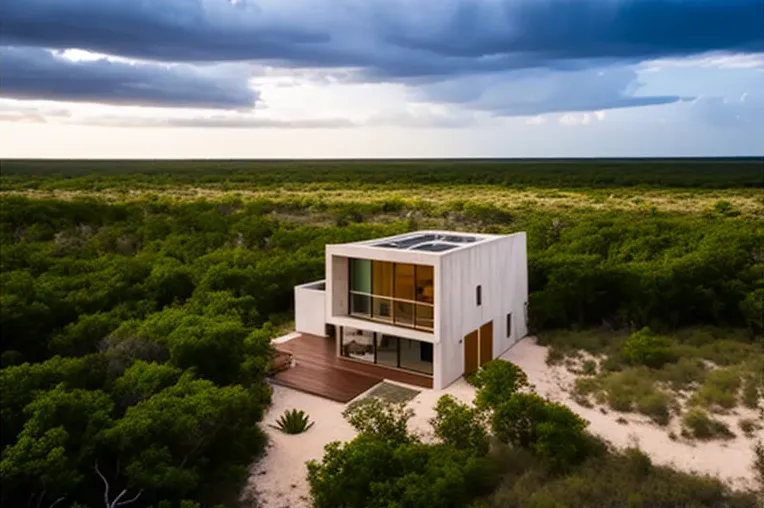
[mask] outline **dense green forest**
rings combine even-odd
[[[653,161],[644,172],[629,163],[605,161],[591,168],[561,163],[484,161],[251,163],[223,162],[155,163],[2,161],[0,214],[0,333],[3,338],[0,377],[2,506],[100,506],[107,484],[111,501],[138,498],[140,506],[190,506],[234,503],[250,463],[264,450],[265,437],[258,425],[271,399],[265,373],[270,352],[269,341],[290,318],[293,285],[322,277],[324,246],[429,227],[495,232],[527,231],[529,242],[530,324],[534,331],[607,325],[615,329],[670,331],[698,324],[743,328],[751,341],[760,340],[764,323],[764,198],[759,190],[761,160],[674,163]],[[700,211],[637,205],[628,210],[599,206],[504,204],[484,201],[480,190],[464,194],[466,184],[497,192],[514,185],[553,189],[558,187],[613,187],[612,192],[640,193],[629,185],[688,188],[694,185],[741,194],[746,201],[716,200]],[[421,198],[327,199],[311,194],[316,184],[366,192],[368,184],[412,186]],[[250,198],[232,193],[194,199],[174,195],[178,186],[254,189],[271,186],[275,192],[269,198]],[[433,184],[453,193],[453,199],[434,204],[425,200]],[[305,195],[279,197],[279,188],[290,185]],[[118,189],[124,199],[100,195],[99,189]],[[153,192],[129,196],[131,189],[151,188]],[[75,197],[41,191],[79,191]]]
[[[762,158],[689,159],[527,159],[505,160],[500,159],[448,160],[315,160],[303,161],[281,160],[272,161],[206,160],[176,162],[172,161],[80,161],[2,160],[3,184],[4,189],[38,188],[57,189],[131,187],[164,187],[182,185],[222,187],[227,189],[316,183],[340,185],[379,185],[438,184],[451,185],[482,184],[514,187],[523,186],[562,188],[609,188],[627,186],[694,188],[764,188]]]

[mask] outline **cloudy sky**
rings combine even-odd
[[[764,0],[0,0],[0,157],[188,158],[221,157],[564,157],[764,155]]]

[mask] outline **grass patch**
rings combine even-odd
[[[742,432],[748,437],[752,437],[755,431],[760,429],[761,425],[754,419],[750,418],[743,418],[738,421],[738,425]]]
[[[550,352],[557,349],[556,356],[561,353],[565,356],[570,356],[582,350],[594,355],[613,354],[617,353],[628,336],[627,332],[617,332],[601,329],[585,329],[581,330],[556,330],[540,333],[538,337],[538,344],[550,347]]]
[[[735,437],[734,434],[725,423],[710,417],[707,412],[699,408],[691,408],[685,415],[682,420],[683,426],[682,434],[686,437],[690,437],[702,440],[707,440],[719,438],[724,439],[731,439]]]
[[[587,360],[582,363],[581,371],[583,375],[591,376],[597,374],[597,362],[593,360]]]
[[[757,409],[761,400],[760,389],[758,381],[752,374],[745,377],[743,384],[743,388],[741,396],[742,400],[744,406],[750,409]]]
[[[688,389],[702,383],[705,379],[707,374],[707,369],[703,361],[697,358],[690,358],[684,357],[679,359],[676,363],[668,364],[661,369],[655,372],[656,377],[661,381],[668,383],[673,390],[683,390]]]
[[[740,370],[735,367],[728,367],[710,371],[706,377],[705,381],[698,391],[691,397],[690,404],[695,405],[699,405],[713,411],[727,410],[733,408],[737,405],[738,394],[741,384],[741,377]]]
[[[352,411],[369,400],[377,398],[389,403],[405,403],[411,400],[418,395],[421,391],[386,382],[381,382],[367,393],[367,395],[348,404],[347,411]]]
[[[647,416],[655,422],[661,425],[668,425],[675,403],[673,397],[668,393],[656,387],[650,369],[644,368],[631,368],[621,372],[605,374],[595,377],[584,377],[576,379],[573,394],[574,400],[581,405],[588,407],[592,406],[592,399],[598,403],[607,405],[614,410],[621,412],[638,412]]]
[[[566,356],[566,351],[556,346],[553,346],[548,349],[546,360],[546,365],[553,366],[558,365],[564,361]]]
[[[637,508],[660,507],[728,507],[753,508],[758,505],[754,493],[733,491],[718,479],[710,476],[689,474],[653,464],[649,457],[639,450],[632,449],[591,458],[573,471],[562,475],[551,472],[526,450],[510,449],[502,453],[501,468],[503,475],[500,486],[485,504],[470,505],[488,508],[521,507],[549,508],[556,507],[630,507]]]

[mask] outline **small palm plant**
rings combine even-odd
[[[270,426],[287,434],[299,434],[304,432],[314,425],[314,422],[310,421],[308,415],[303,410],[291,409],[284,412],[277,421],[275,425]]]

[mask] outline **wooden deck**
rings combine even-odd
[[[284,343],[274,345],[275,349],[292,354],[297,362],[295,366],[276,374],[271,378],[274,383],[344,403],[351,400],[383,380],[387,379],[426,388],[432,388],[432,381],[431,377],[347,359],[336,356],[335,339],[303,334]]]

